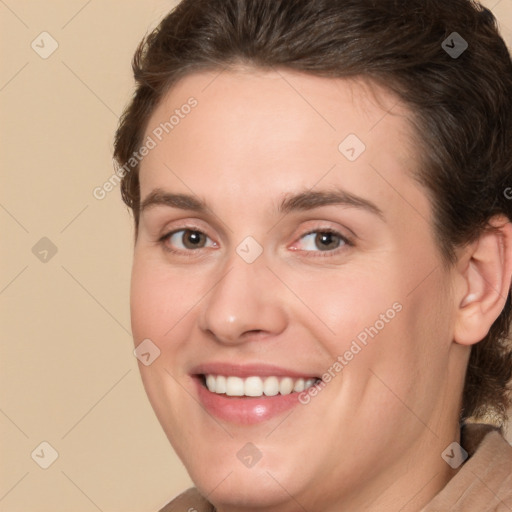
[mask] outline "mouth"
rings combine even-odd
[[[202,374],[198,376],[202,384],[209,392],[230,397],[258,398],[259,397],[273,397],[279,395],[289,395],[295,393],[300,393],[308,389],[322,380],[318,378],[296,378],[287,376],[283,377],[277,376],[261,376],[253,375],[245,378],[231,375],[219,375],[211,374]]]
[[[229,363],[212,363],[198,366],[189,373],[196,385],[197,397],[207,413],[231,424],[244,425],[254,425],[276,417],[285,412],[304,403],[301,397],[308,389],[322,382],[321,378],[306,373],[302,374],[296,371],[275,366],[257,364],[237,365]]]

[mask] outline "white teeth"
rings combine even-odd
[[[278,394],[279,392],[279,382],[277,377],[267,377],[263,383],[263,391],[266,396],[274,396]]]
[[[314,385],[317,379],[307,379],[302,378],[294,379],[290,377],[279,378],[274,376],[266,377],[252,376],[244,379],[235,376],[209,375],[206,375],[206,386],[210,392],[232,396],[239,396],[260,397],[264,395],[269,396],[274,396],[278,394],[285,395],[295,392],[301,392]]]
[[[213,392],[217,391],[216,390],[216,381],[217,379],[212,375],[208,375],[206,379],[207,388]]]
[[[226,394],[229,396],[244,396],[244,381],[242,378],[231,376],[226,378]]]
[[[295,381],[295,384],[293,390],[295,392],[300,392],[304,391],[305,387],[305,380],[301,378]]]
[[[222,376],[218,376],[216,377],[215,388],[215,392],[218,393],[226,393],[226,377]]]
[[[309,380],[305,380],[305,384],[304,385],[305,389],[307,389],[315,384],[315,379],[307,379]]]
[[[263,383],[261,378],[255,376],[245,379],[244,388],[245,395],[254,397],[261,396],[263,392]]]
[[[294,385],[295,384],[294,380],[289,377],[286,377],[281,380],[279,387],[280,394],[285,395],[289,394],[293,391]]]

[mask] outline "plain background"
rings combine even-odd
[[[0,77],[1,158],[0,221],[2,227],[0,293],[2,343],[0,357],[0,512],[79,511],[153,512],[192,483],[173,452],[145,396],[133,351],[129,315],[129,284],[132,248],[132,220],[121,201],[118,186],[102,200],[94,199],[93,190],[112,175],[112,138],[121,113],[132,92],[131,58],[138,42],[176,2],[160,0],[52,0],[0,0],[0,30],[3,55]],[[512,0],[485,0],[501,22],[504,37],[512,48]],[[48,442],[59,454],[48,470],[38,466],[51,455],[41,442]],[[41,32],[48,32],[59,47],[46,60],[40,56],[51,49],[52,40]]]

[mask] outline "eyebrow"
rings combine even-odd
[[[205,203],[191,195],[185,194],[176,194],[167,192],[158,188],[149,193],[148,195],[141,204],[140,209],[140,213],[144,212],[144,211],[157,206],[165,206],[179,209],[195,211],[195,212],[202,213],[206,212],[208,208],[207,208]]]
[[[385,222],[385,217],[381,209],[374,203],[366,199],[338,188],[333,190],[319,191],[306,191],[285,197],[281,203],[278,211],[285,214],[294,211],[305,211],[325,206],[332,206],[330,205],[350,207],[360,209],[366,211],[379,217]]]
[[[296,211],[306,211],[326,206],[342,206],[356,208],[368,212],[377,216],[385,222],[385,217],[381,209],[374,203],[366,199],[338,188],[333,190],[317,191],[309,190],[287,196],[283,199],[278,208],[278,213],[287,214]],[[188,194],[178,194],[167,192],[158,188],[150,192],[141,204],[140,211],[141,213],[153,207],[160,206],[164,206],[201,213],[211,210],[204,201]]]

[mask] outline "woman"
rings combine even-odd
[[[133,332],[145,389],[162,427],[196,485],[161,510],[274,511],[372,511],[507,510],[512,507],[512,449],[501,435],[511,397],[506,391],[512,376],[512,350],[508,341],[511,313],[510,290],[512,271],[512,203],[507,192],[512,185],[512,62],[489,11],[468,0],[294,0],[183,0],[142,43],[133,60],[137,89],[117,131],[115,149],[124,200],[133,211],[136,231],[131,298]]]

